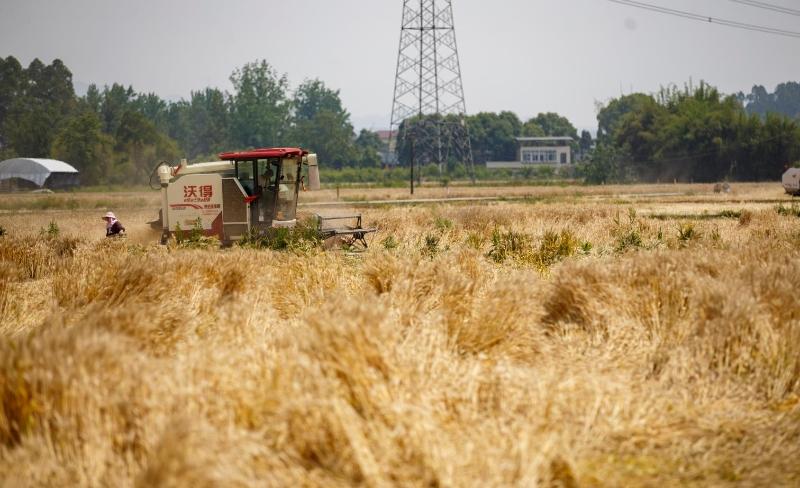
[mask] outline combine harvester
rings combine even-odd
[[[790,168],[782,175],[782,181],[785,192],[793,196],[800,196],[800,168]]]
[[[267,236],[277,228],[293,228],[297,223],[296,214],[299,190],[306,190],[303,167],[307,166],[308,190],[320,190],[320,181],[316,155],[299,148],[265,148],[246,151],[221,153],[221,161],[190,164],[184,159],[175,168],[163,161],[156,169],[160,181],[161,207],[158,220],[150,223],[153,227],[162,231],[161,243],[165,244],[176,231],[198,229],[206,236],[216,236],[225,246],[249,236]],[[316,215],[317,232],[322,239],[340,238],[347,244],[367,247],[365,236],[377,230],[362,228],[361,215],[326,217]],[[334,223],[347,221],[352,225],[335,226]]]

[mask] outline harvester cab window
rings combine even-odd
[[[253,167],[253,163],[249,161],[236,162],[236,176],[242,186],[249,196],[255,194]]]
[[[274,211],[276,203],[276,192],[275,190],[279,173],[279,168],[274,160],[261,160],[258,167],[259,173],[259,181],[263,188],[261,197],[259,203],[259,221],[266,223],[271,223],[274,215]]]
[[[274,179],[274,168],[270,165],[268,161],[264,160],[260,160],[258,163],[259,186],[266,190]]]
[[[296,204],[295,202],[297,194],[299,181],[298,177],[300,166],[295,160],[284,160],[282,163],[282,169],[280,179],[278,186],[278,205],[276,215],[276,219],[282,221],[294,220],[296,217]]]

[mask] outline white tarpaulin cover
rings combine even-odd
[[[0,162],[0,180],[14,178],[18,178],[30,181],[41,187],[52,173],[79,173],[76,169],[70,165],[62,161],[50,159],[28,158],[15,158]]]

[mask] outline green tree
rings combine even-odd
[[[523,128],[524,135],[529,136],[564,137],[571,137],[576,140],[578,139],[578,134],[576,129],[568,119],[556,113],[550,112],[540,114],[526,122]]]
[[[112,151],[114,142],[112,138],[102,132],[101,123],[98,117],[94,112],[86,111],[81,115],[71,118],[55,138],[51,152],[52,156],[57,159],[62,160],[76,167],[80,172],[82,184],[98,184],[106,181],[111,172],[113,155]]]
[[[398,161],[401,165],[409,165],[413,157],[415,166],[419,168],[435,162],[439,171],[445,171],[454,176],[454,172],[464,165],[467,148],[466,144],[458,144],[466,141],[468,133],[472,137],[469,131],[470,120],[454,113],[444,116],[432,114],[411,117],[403,121],[398,128],[396,152]]]
[[[366,129],[362,129],[355,141],[355,147],[357,155],[358,166],[362,168],[381,167],[381,159],[380,152],[384,149],[384,145],[377,133]]]
[[[317,79],[312,80],[307,80],[298,87],[295,93],[292,102],[294,121],[311,120],[318,114],[323,111],[327,111],[339,114],[344,118],[349,120],[349,115],[343,107],[338,90],[332,90],[326,87],[324,83]]]
[[[241,148],[285,145],[284,139],[289,125],[290,105],[287,95],[288,80],[285,75],[280,75],[264,60],[253,63],[249,63],[234,71],[230,78],[234,88],[234,93],[231,100],[231,134],[233,142]]]
[[[443,119],[440,115],[424,115],[410,117],[401,122],[398,128],[396,150],[398,161],[401,165],[409,166],[413,160],[415,166],[420,168],[427,164],[438,160],[437,131],[441,130]]]
[[[140,113],[157,127],[162,132],[168,133],[168,118],[169,104],[154,93],[148,93],[146,94],[138,94],[130,101],[130,107]]]
[[[775,93],[775,112],[794,119],[800,119],[800,83],[796,82],[780,83],[776,88]]]
[[[800,160],[800,124],[796,121],[778,113],[768,113],[761,128],[761,134],[757,155],[749,160],[754,162],[749,169],[750,173],[747,179],[756,181],[777,179],[785,170],[789,166],[793,163]]]
[[[349,119],[351,115],[343,108],[338,91],[330,90],[320,80],[307,80],[297,88],[292,100],[293,114],[293,127],[290,139],[293,144],[315,151],[318,155],[320,160],[337,168],[354,165],[358,159],[359,155],[354,144],[354,131]]]
[[[525,122],[522,126],[521,135],[524,137],[543,137],[547,135],[544,130],[534,118]]]
[[[626,163],[627,157],[622,150],[610,145],[600,145],[592,152],[590,157],[578,163],[578,175],[582,176],[587,183],[595,184],[620,183],[631,181],[633,177]]]
[[[736,125],[742,109],[734,97],[724,96],[715,88],[702,81],[696,89],[687,86],[682,90],[661,90],[659,106],[666,108],[666,114],[655,122],[656,132],[654,141],[645,141],[647,145],[656,148],[652,153],[652,161],[646,161],[637,165],[636,171],[642,179],[651,180],[661,178],[689,181],[715,181],[726,177],[730,174],[731,155],[736,149]]]
[[[111,87],[105,86],[102,95],[102,101],[100,107],[100,115],[104,132],[111,134],[116,134],[122,119],[126,112],[130,110],[132,102],[135,98],[136,94],[131,86],[125,87],[114,82]]]
[[[306,148],[317,153],[321,162],[338,169],[353,164],[357,156],[353,142],[353,130],[351,125],[343,121],[339,115],[333,112],[322,110],[311,120],[298,122],[294,128],[294,135],[291,139],[295,145]]]
[[[72,74],[61,61],[56,59],[49,65],[44,65],[39,59],[34,59],[25,71],[23,89],[14,96],[3,123],[3,133],[7,143],[15,153],[30,157],[47,157],[54,138],[67,118],[76,109],[76,100],[72,84]]]
[[[188,157],[207,156],[229,149],[231,145],[230,136],[230,115],[228,111],[229,105],[224,93],[217,89],[207,88],[202,91],[192,91],[189,102],[182,100],[171,105],[168,117],[170,124],[169,134],[177,141]]]
[[[79,100],[80,108],[82,110],[86,110],[94,112],[96,114],[100,114],[100,110],[103,100],[103,96],[95,84],[90,84],[85,95]]]
[[[648,105],[655,102],[652,96],[636,93],[637,94],[626,95],[613,100],[599,110],[597,118],[598,124],[597,139],[599,143],[608,143],[614,133],[619,122],[627,113],[638,111],[640,107]]]
[[[594,144],[594,142],[590,132],[586,130],[581,131],[581,136],[579,140],[579,149],[581,154],[584,155],[588,154]]]
[[[665,88],[654,96],[641,94],[629,95],[613,101],[597,115],[604,136],[598,141],[598,157],[616,152],[615,163],[624,166],[623,177],[646,181],[669,180],[709,182],[727,179],[761,180],[778,178],[786,165],[800,157],[800,129],[798,122],[780,114],[768,112],[764,118],[757,114],[747,115],[741,104],[741,97],[723,95],[715,88],[701,81],[699,87]]]
[[[8,144],[8,138],[6,134],[6,125],[13,104],[18,98],[23,96],[26,82],[26,76],[24,70],[16,58],[9,56],[6,59],[0,58],[0,151]]]
[[[153,123],[148,120],[140,113],[134,110],[128,110],[122,116],[115,135],[115,150],[117,162],[112,174],[111,181],[117,183],[144,183],[153,167],[158,161],[165,160],[171,161],[177,159],[180,153],[176,142],[158,130]]]
[[[664,129],[668,118],[668,110],[651,97],[646,100],[637,100],[636,108],[632,110],[621,114],[618,119],[614,121],[614,132],[609,135],[614,146],[621,148],[633,160],[628,163],[636,167],[637,171],[646,179],[657,178],[661,168],[654,160],[661,153],[659,140],[662,136],[658,133]]]
[[[741,102],[746,103],[746,111],[751,114],[756,114],[763,118],[769,113],[781,114],[791,118],[800,119],[800,83],[796,82],[789,82],[779,84],[773,93],[769,93],[762,85],[754,85],[749,95],[740,94],[738,98]]]
[[[516,137],[522,135],[522,124],[517,116],[513,112],[506,111],[498,113],[483,112],[467,118],[468,126],[474,161],[479,164],[490,160],[507,161],[512,161],[516,159],[517,146]]]

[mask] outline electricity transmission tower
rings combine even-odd
[[[394,132],[405,121],[403,134],[398,134],[397,147],[410,142],[412,165],[412,194],[413,188],[414,164],[420,165],[435,162],[441,168],[451,159],[463,162],[472,174],[473,162],[470,140],[465,118],[466,111],[453,17],[452,0],[403,0],[403,15],[398,55],[390,129]],[[408,142],[399,138],[412,138]]]

